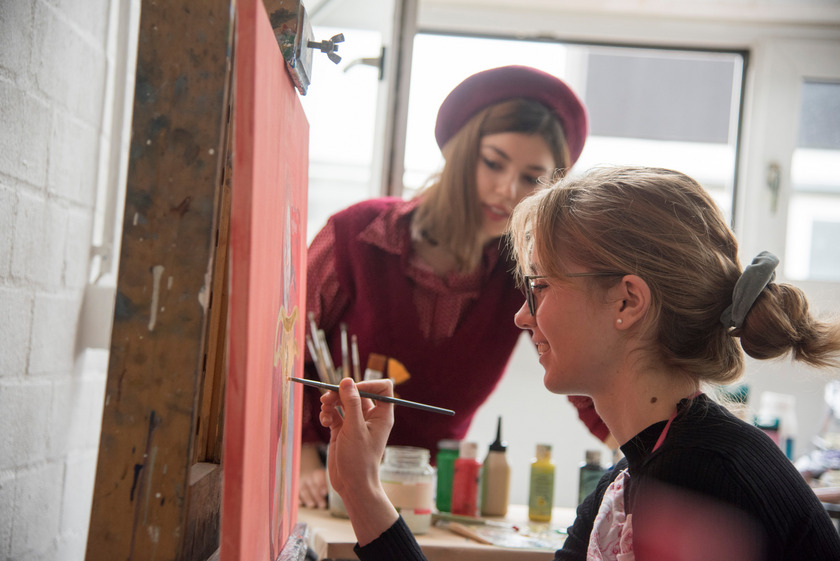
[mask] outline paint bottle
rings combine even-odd
[[[428,532],[431,522],[431,515],[434,502],[435,470],[429,463],[430,453],[428,449],[408,446],[386,446],[384,459],[380,469],[380,479],[384,490],[389,499],[414,534],[422,534]]]
[[[501,416],[497,423],[497,433],[495,441],[490,445],[488,453],[483,465],[481,480],[481,515],[486,516],[506,516],[509,502],[510,468],[506,455],[506,445],[501,439]]]
[[[585,498],[594,491],[605,471],[601,464],[601,453],[597,450],[585,450],[585,461],[579,466],[579,481],[578,504],[582,503]]]
[[[531,465],[529,499],[529,520],[539,522],[550,522],[552,513],[554,490],[555,467],[551,460],[551,446],[547,444],[538,444],[536,448],[536,457]]]
[[[437,442],[438,450],[436,456],[437,482],[436,497],[435,501],[438,511],[443,512],[450,512],[452,495],[454,468],[454,464],[459,455],[459,441],[452,439],[446,439]]]
[[[459,448],[459,456],[454,463],[451,509],[451,513],[469,516],[478,516],[480,511],[479,495],[481,468],[481,462],[477,460],[477,446],[476,442],[462,441]]]
[[[761,394],[759,411],[756,417],[754,424],[770,436],[783,451],[789,459],[794,459],[794,438],[798,429],[795,408],[795,396],[766,391]]]

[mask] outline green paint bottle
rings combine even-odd
[[[454,464],[459,455],[459,440],[446,439],[437,442],[438,450],[436,456],[437,480],[435,503],[438,511],[443,512],[451,512],[451,505],[454,469]]]
[[[579,483],[578,504],[582,503],[585,498],[594,491],[605,471],[601,464],[601,455],[600,451],[594,450],[586,450],[585,455],[585,462],[579,467]]]

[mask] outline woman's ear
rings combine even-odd
[[[635,275],[625,275],[617,286],[610,291],[615,303],[616,319],[616,326],[621,329],[626,329],[640,322],[646,316],[651,304],[651,294],[649,286],[642,278]]]

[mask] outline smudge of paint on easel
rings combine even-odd
[[[145,467],[150,467],[150,463],[154,463],[157,447],[152,445],[153,436],[155,431],[160,424],[160,419],[152,409],[150,416],[147,434],[146,450],[143,455],[144,460],[143,463],[136,463],[134,466],[134,476],[129,499],[133,502],[135,491],[140,483],[141,484],[140,476]],[[151,480],[150,474],[147,481]],[[148,461],[151,455],[151,462]],[[136,448],[132,448],[133,453]]]
[[[138,483],[140,472],[141,474],[144,464],[134,464],[134,474],[132,486],[130,492],[130,501],[134,501],[134,494]]]
[[[160,291],[160,282],[164,269],[163,265],[157,265],[152,268],[153,280],[153,289],[151,301],[150,319],[148,327],[149,331],[153,331],[156,323]]]
[[[142,518],[142,525],[146,526],[150,494],[152,486],[152,478],[156,456],[157,446],[153,444],[156,430],[161,424],[162,420],[153,409],[150,413],[145,449],[142,463],[136,463],[134,467],[134,478],[129,499],[134,502],[135,492],[138,497],[142,496],[144,500],[135,502],[135,506],[130,549],[133,553],[134,546],[141,521],[140,510],[142,504],[143,511]],[[146,529],[155,544],[159,536],[159,527],[150,526]]]
[[[183,218],[184,214],[188,211],[191,203],[192,197],[188,196],[183,199],[180,204],[174,207],[170,207],[170,212],[174,213],[179,215],[179,217]]]
[[[160,527],[156,526],[150,526],[146,529],[153,544],[157,544],[159,541]]]
[[[210,287],[212,283],[214,259],[211,257],[208,262],[204,277],[204,283],[198,293],[198,300],[200,305],[204,311],[205,315],[208,311],[210,302]]]
[[[144,510],[143,523],[145,525],[148,520],[148,513],[150,497],[152,486],[152,479],[154,472],[155,461],[158,448],[157,446],[151,446],[148,452],[148,459],[146,463],[148,468],[147,473],[147,480],[145,484]]]

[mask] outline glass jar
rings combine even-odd
[[[326,481],[328,489],[328,508],[331,515],[340,518],[349,518],[346,508],[341,497],[333,488],[329,479],[328,458],[327,459],[327,466],[325,466],[326,474]]]
[[[380,467],[380,480],[388,498],[403,518],[411,531],[415,534],[423,534],[429,530],[436,486],[436,470],[429,464],[430,453],[428,449],[406,446],[389,446],[385,448],[384,460]]]

